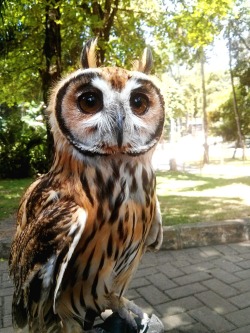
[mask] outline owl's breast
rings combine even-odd
[[[72,257],[68,265],[62,284],[62,292],[61,297],[64,298],[63,294],[75,294],[76,302],[80,308],[91,308],[99,312],[108,307],[108,303],[109,295],[114,294],[123,295],[144,251],[144,244],[150,228],[155,210],[155,194],[154,189],[149,188],[149,177],[146,171],[141,170],[141,179],[147,180],[146,184],[138,181],[138,172],[117,179],[115,184],[108,179],[102,185],[102,180],[99,174],[98,185],[86,195],[90,197],[93,204],[91,214],[88,214],[88,219],[84,231]],[[86,187],[86,179],[84,183]],[[98,202],[94,198],[98,198]]]

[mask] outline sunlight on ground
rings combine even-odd
[[[241,203],[246,205],[250,205],[250,186],[242,184],[232,184],[230,185],[224,186],[216,188],[199,191],[198,190],[186,191],[178,192],[179,197],[180,196],[202,197],[221,198],[232,198],[237,199],[235,198],[241,199]],[[174,194],[172,190],[171,192],[173,194]]]
[[[206,184],[206,181],[197,181],[187,180],[183,180],[169,179],[168,182],[168,189],[171,189],[171,193],[173,193],[175,191],[183,191],[186,187],[187,189],[192,187],[194,189],[198,186]],[[163,178],[163,182],[161,178],[162,177],[158,177],[158,186],[157,184],[158,194],[160,195],[164,195],[166,192],[166,185]]]
[[[202,222],[212,222],[236,219],[249,219],[250,215],[250,177],[242,176],[241,169],[242,168],[238,167],[238,173],[241,177],[217,177],[213,175],[206,176],[199,174],[194,174],[179,172],[157,172],[157,192],[160,202],[164,225],[171,225],[187,223]]]

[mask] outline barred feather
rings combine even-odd
[[[160,210],[155,191],[156,184],[151,162],[153,152],[162,132],[164,117],[164,102],[159,90],[147,75],[118,68],[88,68],[74,73],[58,83],[52,94],[49,109],[51,125],[55,143],[55,155],[53,164],[49,172],[42,176],[31,185],[22,199],[18,212],[17,229],[11,249],[9,264],[15,287],[13,302],[13,327],[32,333],[43,332],[81,332],[92,328],[95,316],[108,309],[119,312],[133,327],[135,323],[131,311],[137,315],[142,316],[141,310],[123,296],[144,252],[148,248],[159,249],[162,239],[162,231]],[[95,67],[94,52],[96,40],[86,45],[82,57],[83,67]],[[150,66],[149,56],[145,55],[141,69],[146,73]]]

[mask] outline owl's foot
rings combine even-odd
[[[113,295],[111,304],[111,308],[114,313],[118,313],[119,317],[125,322],[126,322],[129,327],[136,332],[138,332],[138,320],[136,320],[138,317],[140,324],[145,325],[148,321],[148,316],[144,313],[143,312],[140,307],[139,307],[133,302],[123,297],[118,297],[115,295]]]
[[[106,318],[103,324],[97,325],[95,326],[93,331],[87,333],[143,333],[147,332],[148,325],[148,321],[149,321],[148,317],[145,313],[142,320],[138,317],[135,317],[135,321],[136,325],[134,328],[132,323],[131,322],[131,317],[128,317],[122,318],[118,312],[114,312],[113,314]],[[129,314],[128,312],[129,316],[132,316]]]
[[[138,332],[138,322],[136,319],[137,316],[139,319],[140,325],[143,327],[147,325],[148,320],[149,320],[147,315],[144,313],[142,311],[136,304],[132,302],[127,300],[126,308],[125,306],[119,309],[118,310],[117,312],[120,317],[136,332]],[[140,330],[140,332],[144,332],[142,331]],[[136,317],[132,316],[135,315]]]

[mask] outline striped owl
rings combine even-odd
[[[159,249],[162,241],[162,223],[159,205],[156,194],[156,181],[151,162],[152,155],[162,133],[164,120],[164,104],[162,95],[153,80],[148,74],[152,63],[152,57],[149,49],[145,49],[142,59],[134,63],[134,68],[130,71],[117,67],[98,67],[96,63],[96,40],[91,40],[85,46],[81,56],[81,68],[60,81],[52,91],[48,108],[50,123],[55,145],[55,154],[53,164],[49,172],[38,179],[29,187],[21,201],[17,216],[17,230],[12,244],[9,264],[14,283],[13,312],[13,327],[24,332],[65,332],[76,333],[91,330],[94,324],[95,318],[108,308],[117,313],[135,329],[135,316],[144,317],[141,309],[123,296],[144,252],[148,249]]]

